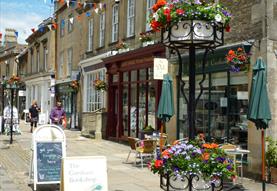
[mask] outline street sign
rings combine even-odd
[[[63,158],[62,163],[62,169],[61,178],[60,191],[91,191],[95,190],[108,191],[107,170],[107,162],[106,157],[102,156],[86,156],[82,157],[69,157]]]
[[[59,126],[53,125],[43,125],[36,128],[33,134],[32,157],[30,167],[30,179],[33,180],[34,186],[34,190],[36,191],[38,184],[55,184],[60,183],[61,161],[66,155],[65,144],[66,144],[65,139],[65,135],[63,131]]]

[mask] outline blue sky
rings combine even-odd
[[[0,0],[0,32],[4,35],[5,28],[15,28],[18,32],[18,43],[26,43],[25,39],[32,33],[31,28],[37,28],[38,24],[39,24],[45,19],[52,16],[53,10],[53,4],[51,4],[51,0]]]

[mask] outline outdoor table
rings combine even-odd
[[[236,156],[239,155],[241,156],[241,174],[240,172],[241,180],[241,185],[243,182],[243,163],[242,159],[243,161],[243,157],[245,154],[249,154],[250,152],[251,151],[239,148],[234,148],[236,149],[224,149],[225,152],[229,155],[235,156],[234,157],[234,163],[236,163]]]

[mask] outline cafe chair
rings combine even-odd
[[[131,153],[134,153],[135,155],[135,160],[136,162],[137,155],[136,146],[136,142],[140,141],[140,139],[133,137],[128,137],[128,140],[130,148],[128,155],[125,162],[128,163],[129,158]]]
[[[229,143],[225,144],[224,144],[219,147],[222,148],[222,149],[227,151],[228,156],[233,160],[235,165],[235,170],[237,174],[239,172],[240,173],[240,177],[243,178],[243,169],[242,156],[241,158],[237,158],[236,154],[228,154],[228,150],[236,150],[238,147],[235,145]]]
[[[149,139],[151,140],[143,140],[137,141],[135,145],[138,158],[140,158],[141,165],[142,169],[144,164],[144,159],[149,158],[150,160],[154,158],[155,157],[155,153],[156,149],[157,140]]]

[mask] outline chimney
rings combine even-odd
[[[4,41],[4,45],[5,47],[9,47],[13,45],[17,44],[17,37],[15,32],[17,31],[14,29],[8,28],[6,29],[5,30]]]

